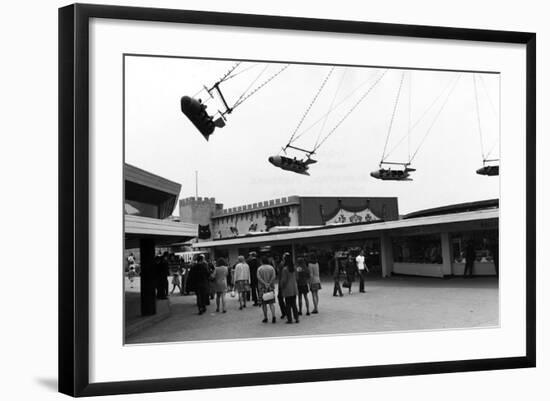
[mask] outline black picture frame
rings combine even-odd
[[[244,386],[351,379],[534,367],[536,363],[536,270],[536,211],[535,187],[536,143],[536,34],[532,33],[349,21],[163,9],[76,4],[59,9],[59,292],[59,391],[72,396],[86,396]],[[245,27],[394,36],[523,44],[526,48],[526,163],[525,170],[527,190],[526,201],[526,352],[524,356],[517,357],[357,367],[193,377],[96,383],[89,383],[89,264],[89,183],[88,100],[89,22],[91,18],[97,18]]]

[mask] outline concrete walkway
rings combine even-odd
[[[323,282],[320,294],[319,314],[308,316],[301,316],[300,324],[285,324],[280,318],[280,309],[276,308],[277,323],[262,323],[263,315],[260,308],[247,303],[247,308],[239,311],[237,299],[226,295],[227,313],[215,313],[215,305],[213,300],[206,314],[198,316],[194,296],[171,295],[171,316],[159,323],[127,338],[127,344],[206,340],[239,339],[263,337],[281,337],[303,335],[357,333],[390,331],[480,327],[497,326],[499,322],[498,279],[493,277],[460,278],[444,279],[409,277],[384,278],[368,279],[365,293],[358,293],[358,282],[354,282],[353,295],[348,295],[346,290],[343,297],[332,297],[333,284],[330,280]]]

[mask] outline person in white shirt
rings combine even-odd
[[[364,278],[365,273],[370,271],[369,270],[367,266],[366,266],[364,253],[362,250],[359,255],[356,258],[356,263],[359,274],[359,281],[360,279],[359,288],[360,286],[359,290],[362,294],[363,293],[365,292],[364,283],[365,279]]]

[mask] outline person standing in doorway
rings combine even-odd
[[[298,311],[296,303],[296,298],[298,291],[296,272],[290,253],[283,256],[283,266],[280,283],[282,294],[285,300],[287,322],[288,324],[293,323],[292,316],[294,316],[294,322],[299,323]]]
[[[320,275],[319,265],[315,253],[311,253],[309,259],[308,268],[310,276],[310,289],[312,294],[313,308],[312,314],[318,314],[318,305],[319,303],[318,292],[321,288],[321,284]]]
[[[235,268],[234,278],[235,286],[235,290],[238,294],[239,306],[239,311],[246,307],[246,293],[250,288],[250,270],[248,265],[245,261],[244,256],[240,255],[238,258],[238,262]]]
[[[464,278],[472,278],[473,276],[473,270],[474,264],[476,257],[476,253],[473,240],[469,240],[467,243],[465,253],[465,261]]]
[[[268,323],[267,305],[271,309],[272,323],[276,323],[275,310],[275,297],[274,293],[275,289],[276,273],[274,267],[270,265],[267,256],[263,256],[261,260],[262,264],[257,270],[258,292],[258,296],[262,304],[262,307],[264,318],[261,322]],[[264,299],[264,294],[273,295],[268,299]]]
[[[331,259],[329,263],[331,265],[334,284],[333,296],[338,296],[338,294],[341,298],[343,296],[342,289],[340,283],[340,266],[336,253],[335,253]]]
[[[364,251],[360,251],[359,255],[356,258],[356,262],[359,279],[359,292],[364,294],[365,290],[365,276],[367,272],[369,272],[368,266],[366,265]]]

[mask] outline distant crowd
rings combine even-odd
[[[155,271],[157,275],[157,298],[166,299],[169,294],[169,277],[171,273],[171,295],[177,289],[181,295],[195,294],[198,314],[202,315],[206,312],[211,300],[215,300],[216,312],[226,313],[226,293],[238,299],[239,311],[247,307],[247,302],[253,306],[261,307],[263,312],[263,323],[276,323],[275,303],[279,306],[282,320],[286,319],[286,323],[299,323],[301,316],[319,313],[319,292],[321,288],[321,281],[317,257],[315,253],[296,258],[295,263],[290,253],[284,253],[281,257],[264,255],[259,258],[256,252],[250,252],[247,258],[241,255],[233,266],[229,267],[224,257],[211,261],[204,254],[197,254],[192,263],[184,263],[177,255],[166,253],[155,257]],[[352,294],[353,283],[359,279],[359,292],[365,292],[365,274],[370,270],[367,266],[364,251],[354,254],[349,252],[346,259],[332,255],[329,264],[333,282],[333,296],[344,296],[343,287],[348,294]],[[138,273],[133,254],[128,257],[128,276],[132,285],[133,279]]]

